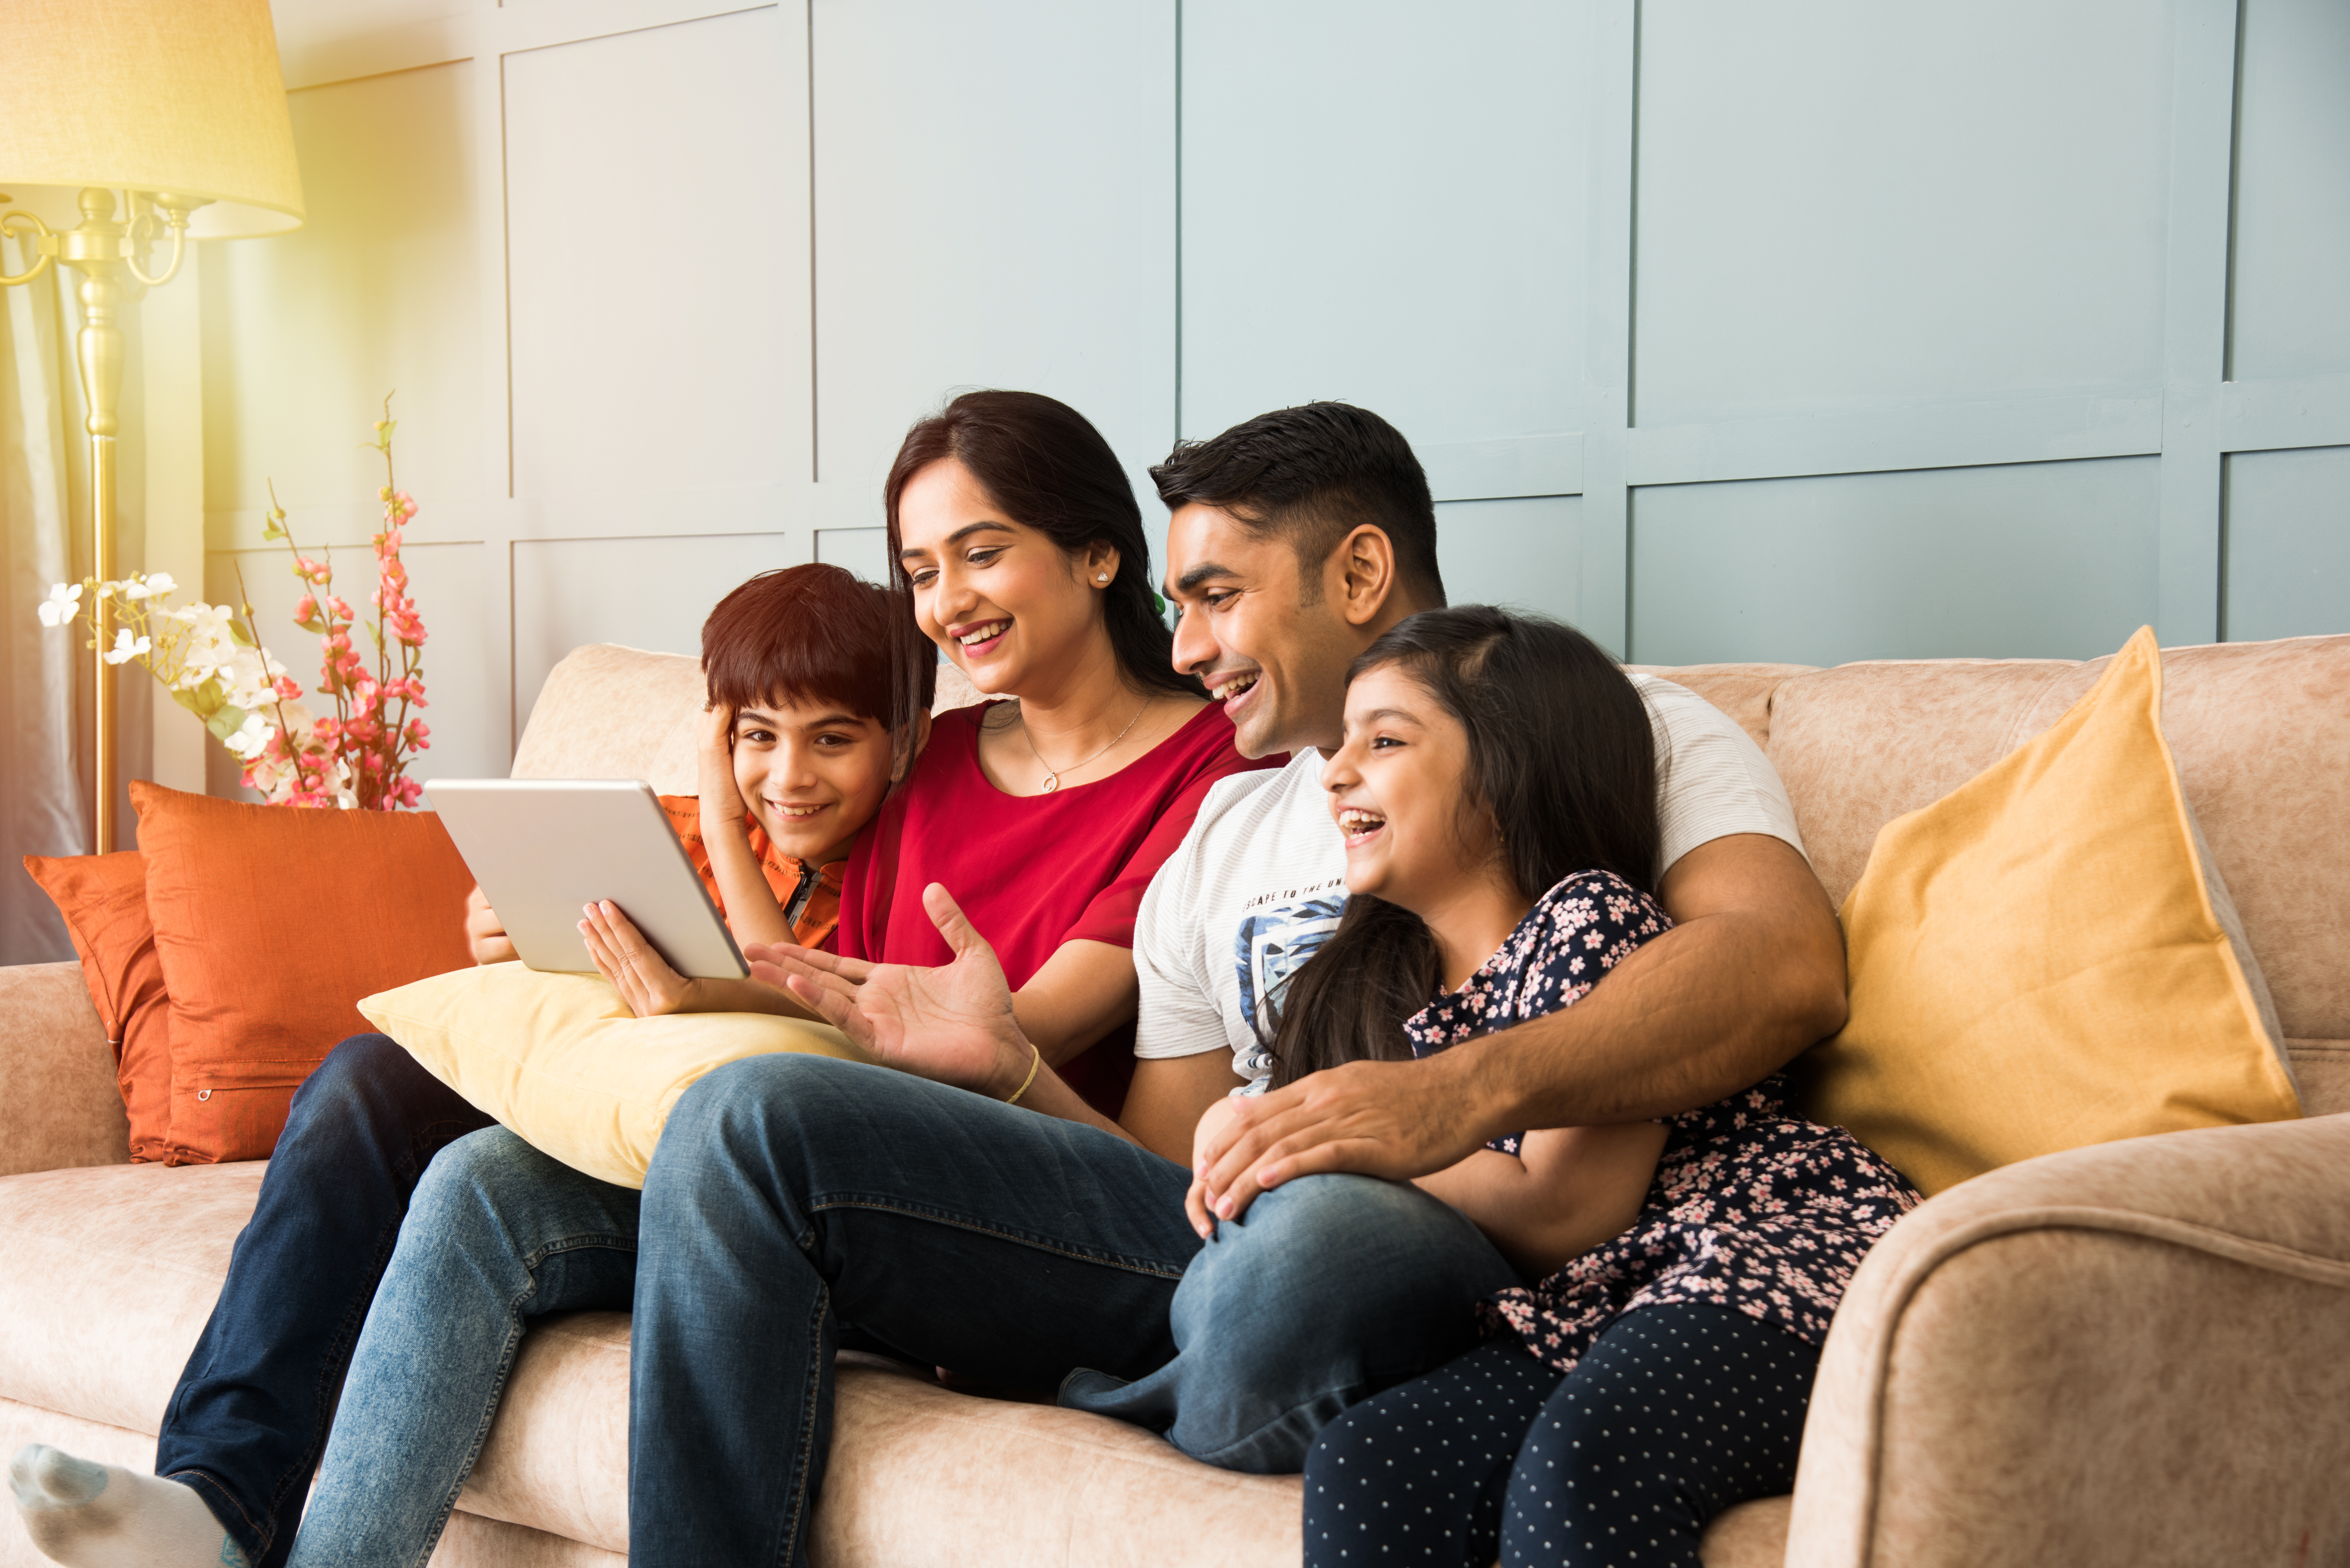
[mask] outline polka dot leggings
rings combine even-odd
[[[1742,1501],[1791,1491],[1819,1350],[1789,1334],[1731,1309],[1701,1304],[1669,1304],[1636,1309],[1614,1322],[1568,1376],[1542,1365],[1514,1339],[1493,1340],[1437,1370],[1349,1408],[1325,1428],[1305,1462],[1305,1560],[1307,1568],[1426,1565],[1517,1568],[1700,1568],[1699,1533],[1713,1516]]]

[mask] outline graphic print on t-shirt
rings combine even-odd
[[[1240,1006],[1245,1022],[1260,1043],[1238,1067],[1254,1090],[1269,1081],[1274,1064],[1263,1042],[1267,1033],[1262,1005],[1273,1002],[1290,976],[1326,940],[1343,915],[1347,894],[1342,883],[1300,901],[1252,911],[1243,918],[1237,931],[1233,954],[1238,972]]]

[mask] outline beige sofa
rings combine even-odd
[[[2338,1563],[2350,1561],[2350,637],[2170,650],[2167,723],[2189,793],[2275,995],[2311,1119],[2109,1144],[2009,1168],[1946,1193],[1908,1218],[1872,1255],[1836,1320],[1817,1387],[1796,1494],[1733,1510],[1708,1537],[1708,1563],[1834,1565]],[[105,1040],[73,964],[0,971],[0,1447],[36,1438],[143,1469],[167,1396],[213,1302],[264,1168],[130,1166]],[[835,1456],[813,1554],[823,1568],[1294,1564],[1299,1558],[1298,1480],[1216,1472],[1143,1433],[1068,1410],[971,1398],[876,1363],[843,1367]],[[1941,661],[1838,667],[1731,666],[1665,671],[1718,703],[1768,748],[1787,784],[1820,875],[1840,900],[1886,819],[1939,796],[2047,724],[2091,684],[2096,666],[2051,661]],[[627,1318],[602,1313],[548,1322],[529,1334],[506,1404],[436,1560],[443,1564],[610,1565],[626,1548]],[[568,657],[550,678],[515,760],[517,775],[647,776],[664,789],[689,790],[698,676],[691,660],[595,647]],[[0,1564],[40,1562],[13,1526],[0,1526]]]

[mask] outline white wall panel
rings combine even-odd
[[[2137,0],[1987,0],[1967,5],[1885,5],[1877,0],[1798,0],[1763,6],[1731,0],[1679,0],[1640,11],[1634,423],[1652,425],[2012,393],[2160,382],[2171,29],[2164,8]]]
[[[380,459],[362,448],[385,394],[393,390],[400,484],[422,499],[475,493],[483,448],[477,275],[472,62],[456,63],[295,92],[288,96],[308,214],[305,226],[282,237],[207,246],[203,267],[203,451],[207,513],[257,512],[267,505],[266,478],[287,507],[368,505],[382,478]],[[339,525],[338,538],[365,537]]]
[[[2224,635],[2230,641],[2350,632],[2350,448],[2239,453],[2228,458],[2225,475],[2227,559]]]
[[[1318,0],[1272,6],[1251,0],[1193,0],[1183,8],[1182,431],[1202,438],[1267,410],[1329,397],[1376,409],[1421,447],[1555,434],[1583,428],[1586,248],[1588,4],[1523,0],[1430,7],[1406,0]],[[1523,480],[1463,470],[1445,453],[1441,495],[1512,494]]]
[[[510,761],[504,741],[503,693],[482,681],[485,618],[481,592],[483,545],[467,544],[407,544],[401,555],[428,636],[422,665],[429,705],[420,715],[429,726],[431,745],[410,768],[414,778],[502,776]],[[308,691],[318,688],[321,656],[317,639],[293,624],[294,605],[302,591],[283,548],[213,552],[207,561],[206,597],[213,603],[238,603],[238,566],[255,609],[254,627],[261,639]],[[338,592],[362,609],[374,581],[371,556],[366,549],[333,551]],[[216,794],[238,793],[238,766],[218,744],[207,742],[208,790]],[[331,704],[313,694],[303,699],[316,716],[328,713]],[[353,641],[364,653],[369,647],[362,632]]]
[[[813,36],[817,439],[821,485],[847,493],[828,518],[879,523],[880,484],[907,427],[956,389],[983,385],[1040,391],[1069,403],[1093,421],[1132,472],[1155,536],[1164,517],[1140,471],[1165,455],[1174,434],[1175,14],[1172,0],[814,0]]]
[[[887,537],[887,527],[820,529],[816,532],[816,560],[844,566],[867,580],[886,585],[889,581]]]
[[[516,734],[526,722],[549,670],[572,649],[590,643],[616,643],[654,651],[699,654],[701,627],[713,606],[725,593],[757,573],[794,564],[785,535],[743,535],[519,541],[514,546],[514,657]]]
[[[2350,6],[2340,0],[2243,0],[2232,302],[2232,379],[2302,377],[2350,371]]]
[[[805,353],[806,306],[764,282],[782,246],[805,244],[805,224],[786,202],[794,182],[782,151],[799,94],[785,75],[781,13],[771,7],[531,50],[504,57],[514,494],[527,497],[772,483],[780,478],[785,379]]]
[[[1866,659],[1982,656],[2085,658],[2111,652],[2153,616],[2157,589],[2158,467],[2150,458],[1657,487],[1634,493],[1632,657],[1649,664],[1774,659],[1824,665]]]
[[[1580,497],[1544,496],[1440,504],[1437,508],[1440,566],[1450,603],[1491,603],[1540,612],[1571,623],[1575,621],[1580,584]]]

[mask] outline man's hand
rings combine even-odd
[[[1194,1182],[1185,1205],[1201,1234],[1206,1214],[1235,1220],[1259,1193],[1301,1176],[1343,1170],[1402,1181],[1450,1168],[1485,1142],[1465,1081],[1448,1054],[1415,1062],[1359,1061],[1320,1072],[1260,1096],[1228,1099],[1202,1118],[1195,1145]]]
[[[577,928],[599,972],[612,984],[637,1017],[650,1017],[691,1010],[695,982],[677,973],[643,939],[640,933],[609,900],[586,906]]]
[[[1018,1088],[1032,1068],[1033,1048],[1014,1019],[1012,994],[996,957],[940,884],[925,888],[924,907],[955,956],[942,967],[863,963],[795,946],[754,944],[743,950],[756,980],[785,986],[878,1060],[897,1069],[1003,1099]]]
[[[470,950],[477,966],[515,961],[518,954],[481,888],[476,885],[469,894],[466,905],[465,929]]]

